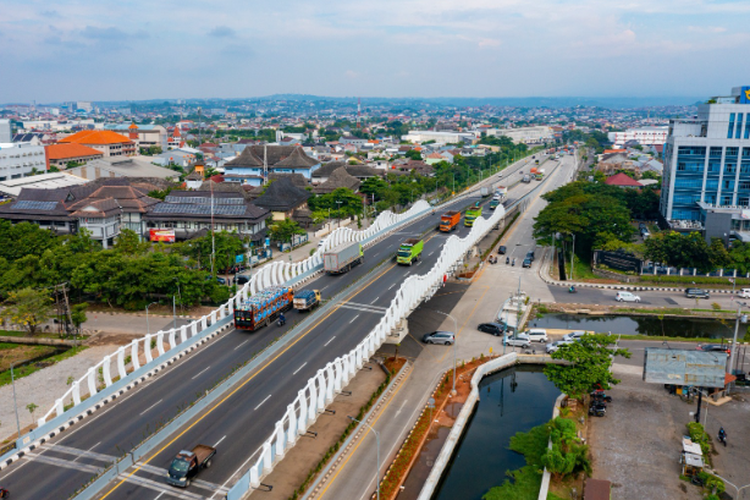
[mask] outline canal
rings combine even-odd
[[[510,438],[519,431],[526,431],[551,419],[555,400],[560,393],[542,372],[542,366],[521,365],[501,371],[483,379],[479,386],[480,398],[472,417],[433,497],[437,500],[479,500],[490,488],[502,484],[507,478],[506,471],[518,469],[525,465],[524,456],[509,450]]]
[[[557,313],[549,313],[531,320],[529,326],[543,328],[593,331],[600,333],[611,332],[612,334],[662,336],[674,337],[703,338],[732,338],[735,324],[734,320],[724,320],[724,323],[715,319],[666,317],[661,320],[656,316],[589,315]],[[747,325],[741,325],[739,336],[743,338]]]

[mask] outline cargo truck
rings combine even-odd
[[[465,226],[472,227],[474,222],[476,218],[482,215],[482,207],[478,201],[474,206],[468,209],[465,214],[464,221]]]
[[[235,308],[234,315],[234,324],[237,329],[255,331],[263,326],[270,325],[281,313],[290,309],[293,304],[293,292],[291,287],[284,287],[274,286],[262,290],[245,300],[241,302],[239,306]]]
[[[318,305],[321,301],[321,294],[319,290],[306,289],[297,292],[294,294],[293,305],[296,310],[301,311],[306,311],[311,309]]]
[[[507,194],[508,190],[508,188],[504,186],[497,186],[494,193],[494,197],[500,199],[500,200],[504,199]]]
[[[489,187],[481,187],[480,190],[480,194],[482,197],[486,197],[490,195],[490,191]]]
[[[543,169],[539,169],[537,173],[535,175],[535,180],[539,181],[543,180],[545,172],[545,170]]]
[[[416,261],[420,260],[423,247],[423,241],[418,238],[409,238],[402,243],[399,248],[397,254],[397,264],[410,265],[410,266]]]
[[[324,262],[324,270],[329,274],[341,274],[349,271],[353,266],[364,262],[363,247],[358,241],[351,243],[346,243],[325,252],[323,256]]]
[[[524,175],[522,179],[522,182],[526,183],[530,183],[531,181],[531,177],[527,174],[528,175]]]
[[[201,470],[211,466],[212,459],[216,453],[216,449],[207,445],[198,444],[190,451],[180,451],[173,460],[167,472],[167,482],[171,485],[184,488],[190,486],[193,477]]]
[[[448,211],[442,215],[439,227],[439,230],[443,232],[450,232],[456,229],[460,221],[461,215],[460,211]]]

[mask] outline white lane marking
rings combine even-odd
[[[379,300],[379,296],[377,297],[372,301],[371,302],[370,304],[373,304]]]
[[[222,437],[218,442],[213,445],[213,448],[219,447],[217,446],[227,437],[226,435]]]
[[[238,349],[248,342],[249,342],[250,339],[248,339],[246,340],[233,349],[234,350],[236,351]]]
[[[428,256],[429,256],[433,255],[434,251],[433,251],[429,253]]]
[[[398,410],[395,415],[396,416],[402,411],[406,404],[407,404],[408,400],[405,400],[402,404]]]
[[[329,345],[336,337],[337,336],[333,336],[331,339],[324,344],[324,347]]]
[[[307,362],[304,362],[299,368],[293,372],[293,375],[295,375],[300,371],[301,371],[303,367],[307,365]]]
[[[388,289],[389,290],[390,290],[394,287],[395,287],[397,283],[395,283],[391,285]]]
[[[87,448],[86,452],[90,452],[94,448],[100,444],[101,444],[101,440],[94,445],[88,449]],[[84,455],[80,455],[74,459],[73,462],[77,461],[79,457],[80,458]]]
[[[147,412],[152,409],[164,400],[162,399],[161,399],[155,403],[140,413],[141,416],[145,414]]]
[[[271,398],[271,394],[269,394],[266,398],[257,405],[257,406],[253,409],[257,411],[267,400]]]
[[[191,378],[193,380],[195,380],[197,378],[209,369],[210,369],[211,366],[210,365],[203,370]]]
[[[349,323],[351,324],[352,323],[361,315],[357,314]]]
[[[165,493],[163,490],[158,496],[153,499],[156,500],[157,500],[162,497]]]

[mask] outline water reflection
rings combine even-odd
[[[510,439],[517,431],[526,431],[551,419],[554,402],[559,392],[541,372],[542,367],[532,366],[520,366],[499,372],[484,379],[480,384],[480,401],[433,498],[440,500],[478,500],[492,487],[500,484],[507,478],[506,471],[517,469],[525,465],[524,457],[508,449]]]
[[[530,324],[542,328],[577,329],[631,335],[635,334],[665,336],[726,338],[733,336],[734,320],[726,320],[724,325],[719,320],[692,318],[665,318],[661,320],[656,317],[637,317],[610,315],[594,316],[558,313],[542,315],[543,317],[534,319]]]

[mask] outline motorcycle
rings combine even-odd
[[[277,322],[277,326],[281,327],[281,326],[285,325],[286,321],[286,318],[282,317],[280,317]]]
[[[607,402],[611,402],[612,401],[612,397],[606,394],[604,391],[600,390],[595,390],[590,393],[591,398],[592,398],[596,400],[602,400]]]
[[[571,293],[577,293],[577,289],[576,291],[575,287],[569,287],[568,292]]]
[[[590,403],[590,408],[599,408],[606,409],[607,405],[604,401],[596,400],[592,400]]]
[[[514,257],[511,264],[513,266],[515,266],[515,262],[516,260]]]
[[[10,494],[8,490],[4,488],[0,487],[0,499],[5,499],[9,498]]]
[[[592,406],[591,408],[590,406],[588,413],[590,416],[603,417],[606,415],[606,409],[601,407]]]
[[[510,258],[508,257],[506,257],[506,264],[507,266],[510,262]]]
[[[726,433],[720,431],[717,437],[719,442],[721,442],[724,446],[725,448],[727,445],[727,438]]]

